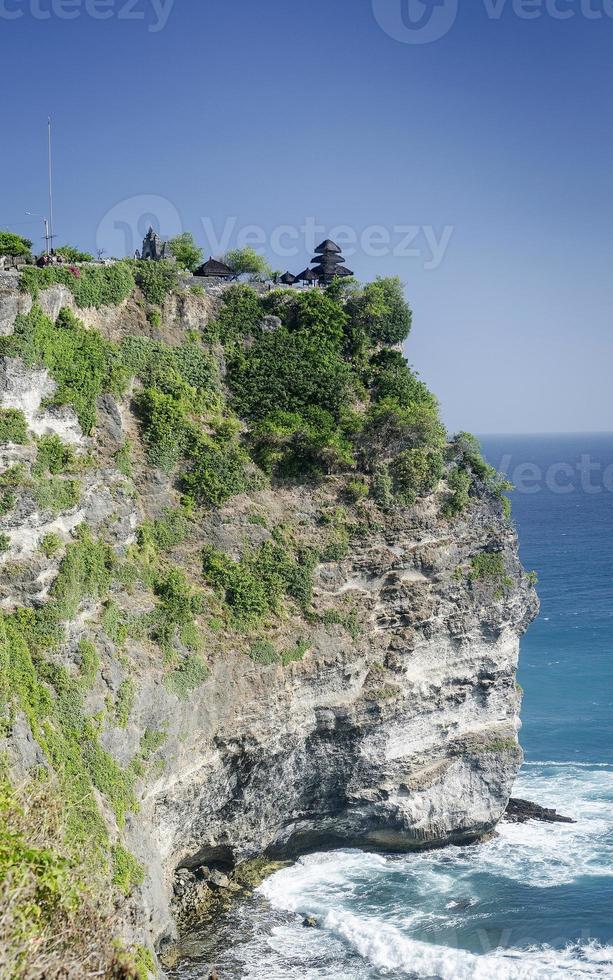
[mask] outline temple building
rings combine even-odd
[[[332,282],[335,277],[348,277],[353,275],[353,272],[344,265],[345,260],[342,255],[340,247],[335,243],[327,239],[315,249],[316,255],[311,261],[314,266],[313,271],[320,285],[326,285]]]
[[[136,257],[143,260],[156,261],[176,261],[170,249],[169,243],[161,239],[154,231],[152,227],[150,227],[143,241],[142,251],[139,257],[138,252]]]

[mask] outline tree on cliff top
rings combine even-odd
[[[75,263],[78,262],[92,262],[93,258],[92,254],[81,250],[73,246],[67,244],[56,248],[56,254],[60,255],[69,262]]]
[[[30,254],[32,243],[31,241],[9,231],[0,231],[0,255],[19,256]]]
[[[238,275],[248,275],[258,278],[270,278],[272,274],[272,270],[264,257],[258,253],[251,247],[248,246],[241,249],[230,250],[225,256],[223,261]]]
[[[185,232],[169,240],[169,246],[172,253],[180,267],[192,272],[203,262],[203,253],[201,248],[196,245],[193,236],[190,232]]]

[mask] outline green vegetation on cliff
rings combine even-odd
[[[340,598],[336,608],[317,608],[316,566],[346,559],[354,541],[385,524],[386,516],[426,498],[435,520],[455,520],[479,495],[501,496],[506,486],[483,460],[475,440],[463,433],[448,443],[436,400],[397,349],[411,329],[411,312],[397,280],[379,280],[365,287],[333,285],[325,291],[273,290],[265,295],[242,283],[225,289],[213,320],[174,344],[118,332],[111,341],[64,308],[54,322],[35,301],[30,313],[18,317],[13,335],[0,338],[0,355],[21,359],[28,368],[45,368],[56,385],[49,404],[72,408],[88,441],[88,455],[53,436],[33,436],[22,411],[0,408],[0,442],[19,456],[0,476],[0,517],[31,501],[48,525],[32,546],[49,588],[45,601],[7,608],[0,615],[0,716],[4,735],[24,718],[40,751],[40,765],[63,810],[60,846],[41,860],[35,836],[29,854],[29,891],[45,907],[48,885],[58,891],[44,928],[70,915],[82,861],[123,896],[138,888],[144,871],[122,842],[126,817],[137,810],[141,785],[165,759],[152,760],[167,732],[147,729],[124,766],[108,750],[107,732],[133,738],[143,707],[139,656],[146,657],[162,696],[188,700],[209,679],[220,645],[229,637],[244,670],[283,669],[308,657],[318,634],[339,633],[347,644],[360,641],[360,612]],[[149,324],[162,336],[162,304],[179,283],[175,265],[124,261],[111,266],[26,268],[21,283],[36,299],[40,290],[57,283],[68,286],[79,308],[121,303],[138,287],[132,302],[148,305]],[[57,517],[80,505],[87,509],[96,467],[112,502],[128,497],[135,502],[127,533],[113,537],[113,523],[126,515],[113,513],[96,534],[81,526],[71,533]],[[509,583],[499,555],[481,555],[464,574],[465,581],[503,591]],[[311,516],[285,518],[283,497],[306,485],[319,498]],[[223,508],[235,497],[260,491],[259,499],[235,502],[242,519],[239,542],[226,543]],[[17,533],[10,517],[0,538],[7,575],[22,575],[23,566],[9,557]],[[130,427],[107,429],[114,402],[106,394],[122,399],[121,414]],[[123,976],[144,976],[150,963],[146,949]],[[16,862],[24,862],[25,830],[15,837]],[[278,490],[278,513],[265,505],[271,489]],[[16,813],[9,787],[0,807]],[[21,949],[18,933],[9,942]]]

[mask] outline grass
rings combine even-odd
[[[0,964],[0,976],[15,980],[62,980],[96,975],[111,980],[146,980],[148,970],[154,971],[153,957],[144,947],[137,947],[131,952],[124,950],[118,939],[110,892],[91,865],[84,863],[82,856],[66,842],[65,803],[45,778],[35,778],[20,790],[15,789],[3,773],[0,779]],[[126,883],[126,870],[135,885],[136,866],[125,862],[119,863],[124,875],[118,887]]]

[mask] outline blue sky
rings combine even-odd
[[[309,260],[306,226],[316,224],[318,238],[346,225],[347,263],[361,279],[399,274],[415,312],[415,326],[407,347],[408,358],[439,396],[448,426],[482,432],[610,430],[613,284],[612,106],[613,3],[601,0],[458,0],[442,0],[424,29],[449,28],[439,39],[419,44],[406,19],[428,13],[421,0],[312,0],[308,5],[269,0],[0,0],[0,45],[5,83],[1,104],[0,225],[34,237],[42,235],[42,222],[28,225],[25,210],[46,213],[46,116],[53,115],[55,138],[55,228],[60,240],[119,254],[132,250],[150,213],[164,234],[190,229],[209,253],[251,231],[275,267],[299,272]],[[6,79],[15,80],[15,94],[8,93]]]

